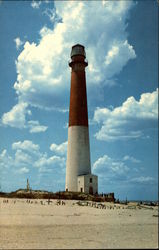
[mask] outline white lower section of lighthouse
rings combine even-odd
[[[68,129],[68,143],[67,154],[66,175],[66,188],[70,191],[77,191],[77,179],[78,175],[91,174],[90,155],[88,127],[84,126],[70,126]]]
[[[68,146],[67,153],[66,174],[66,183],[65,190],[68,191],[79,192],[84,192],[89,193],[89,190],[87,190],[86,191],[84,182],[88,182],[88,178],[90,181],[91,193],[95,193],[98,191],[95,183],[97,182],[97,177],[91,174],[90,152],[89,139],[89,131],[87,126],[70,126],[68,129]],[[84,176],[83,183],[83,185],[81,181],[82,186],[80,186],[80,180],[82,176]]]

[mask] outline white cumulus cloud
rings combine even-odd
[[[40,168],[44,169],[42,168],[44,167],[51,166],[52,164],[52,166],[56,165],[60,165],[61,167],[64,166],[65,160],[65,158],[54,155],[56,156],[53,156],[49,157],[49,158],[45,155],[43,156],[35,162],[34,166]]]
[[[94,121],[101,124],[101,128],[95,135],[97,139],[101,140],[110,141],[130,139],[137,138],[143,136],[145,130],[151,128],[157,127],[158,111],[158,88],[155,92],[149,93],[143,93],[138,101],[133,97],[129,97],[121,106],[112,109],[104,108],[97,108],[94,113]]]
[[[67,151],[67,146],[68,142],[67,141],[59,145],[55,144],[56,143],[51,144],[50,149],[52,151],[58,154],[62,155],[66,155]]]
[[[39,121],[35,121],[31,120],[32,121],[28,121],[28,127],[30,128],[29,132],[30,130],[30,133],[36,133],[45,132],[46,131],[48,127],[43,125],[41,125],[40,126]]]
[[[107,155],[105,155],[97,159],[93,165],[93,169],[96,173],[108,176],[110,177],[110,175],[112,176],[116,176],[125,175],[129,170],[128,166],[122,161],[120,160],[116,160],[112,158]]]
[[[37,133],[44,132],[46,131],[48,127],[40,124],[39,121],[29,120],[27,122],[26,118],[26,115],[30,115],[29,116],[32,114],[30,109],[28,109],[28,104],[23,102],[20,102],[14,106],[10,111],[4,114],[3,115],[1,121],[2,119],[2,124],[4,124],[4,125],[18,128],[22,129],[23,128],[29,129],[29,132],[32,133]]]
[[[14,150],[18,150],[18,149],[31,152],[39,152],[39,148],[40,149],[38,144],[34,144],[33,142],[28,140],[24,140],[22,143],[22,141],[14,142],[12,145],[12,149]]]
[[[2,122],[4,125],[8,125],[12,127],[23,128],[24,128],[26,124],[25,125],[26,121],[26,114],[30,114],[30,110],[27,110],[28,104],[24,102],[22,102],[17,104],[16,104],[10,111],[4,114],[3,114],[2,118]]]
[[[25,167],[21,168],[20,168],[18,172],[22,174],[24,173],[28,173],[29,171],[29,169]]]
[[[155,179],[153,177],[149,176],[140,176],[138,177],[133,178],[129,181],[137,183],[144,183],[142,184],[147,183],[154,183],[155,181]]]
[[[32,179],[31,182],[32,187],[39,185],[38,188],[45,188],[51,190],[55,189],[56,190],[60,190],[59,183],[64,187],[65,173],[65,166],[66,160],[65,156],[57,155],[53,153],[49,154],[49,156],[47,152],[41,150],[39,145],[34,143],[33,141],[27,140],[22,141],[17,141],[12,144],[12,149],[9,154],[5,148],[0,153],[0,165],[1,181],[5,180],[1,183],[4,189],[6,183],[10,183],[11,187],[14,187],[15,183],[15,179],[17,180],[16,184],[16,188],[19,188],[25,185],[27,178]],[[32,175],[36,178],[31,178]]]
[[[41,1],[33,0],[31,3],[31,7],[35,9],[39,9],[40,5],[41,5]]]
[[[114,42],[114,44],[108,52],[105,58],[105,62],[107,73],[107,77],[111,77],[110,78],[116,74],[118,74],[123,68],[127,63],[129,60],[135,58],[136,56],[135,52],[132,46],[130,45],[129,44],[127,40],[120,42]]]
[[[2,171],[6,168],[8,168],[8,165],[10,165],[12,161],[12,157],[8,155],[7,151],[5,148],[0,154],[0,170],[2,175]]]
[[[136,56],[134,49],[128,42],[126,29],[128,16],[131,9],[134,5],[133,1],[110,1],[106,2],[86,1],[69,1],[65,2],[55,1],[55,8],[46,10],[46,13],[56,24],[52,30],[44,26],[40,31],[41,38],[38,43],[25,41],[24,48],[16,60],[17,78],[14,87],[19,101],[35,107],[49,109],[64,106],[68,99],[70,76],[70,71],[68,66],[68,62],[72,45],[79,43],[85,45],[89,65],[87,71],[87,79],[88,87],[95,89],[109,84],[114,84],[114,76],[120,72],[130,59],[134,59]],[[32,8],[38,8],[41,1],[32,1]]]
[[[133,156],[126,155],[123,157],[123,161],[129,161],[135,163],[140,163],[141,161],[133,157]]]
[[[39,145],[32,142],[33,141],[27,140],[23,140],[25,141],[19,141],[15,142],[12,144],[12,148],[13,152],[12,151],[12,156],[8,154],[6,149],[3,150],[0,154],[0,169],[9,169],[16,172],[17,173],[24,173],[33,172],[37,171],[39,173],[58,171],[63,171],[63,169],[65,165],[66,160],[65,156],[56,155],[56,154],[50,156],[45,152],[41,152]]]
[[[17,165],[22,164],[20,165],[31,164],[32,162],[32,157],[27,153],[29,152],[25,152],[19,149],[18,149],[15,154],[15,165]]]
[[[21,41],[22,40],[18,37],[14,39],[14,41],[16,45],[16,49],[19,50],[19,49],[24,43],[25,42]]]
[[[147,176],[142,167],[141,166],[141,161],[134,158],[134,157],[126,155],[120,159],[116,159],[111,157],[107,155],[103,155],[96,160],[93,165],[93,172],[99,176],[100,183],[104,183],[101,185],[105,185],[113,187],[114,186],[118,183],[119,187],[124,184],[125,185],[126,184],[128,188],[128,184],[135,185],[144,185],[149,183],[153,184],[157,182],[155,178],[151,176]],[[136,168],[136,164],[138,164],[138,168]]]

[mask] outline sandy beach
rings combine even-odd
[[[158,207],[143,206],[139,207],[134,203],[126,205],[108,203],[103,203],[103,210],[98,204],[100,203],[94,203],[94,206],[91,206],[91,202],[85,207],[86,202],[83,202],[84,206],[79,206],[76,201],[65,200],[65,205],[57,205],[57,200],[53,200],[49,205],[46,200],[32,200],[28,201],[25,199],[9,199],[7,204],[6,199],[0,198],[0,249],[60,249],[64,248],[73,249],[85,248],[89,249],[96,248],[100,249],[121,248],[158,248]]]

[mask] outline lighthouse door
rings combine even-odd
[[[89,194],[92,194],[93,196],[93,187],[91,185],[89,188]]]

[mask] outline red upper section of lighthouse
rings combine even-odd
[[[69,65],[72,69],[71,76],[71,85],[70,100],[69,121],[69,126],[88,126],[88,122],[87,101],[86,83],[85,72],[85,68],[88,64],[86,60],[85,59],[86,56],[84,46],[78,44],[72,47],[71,56],[71,60],[69,64]]]

